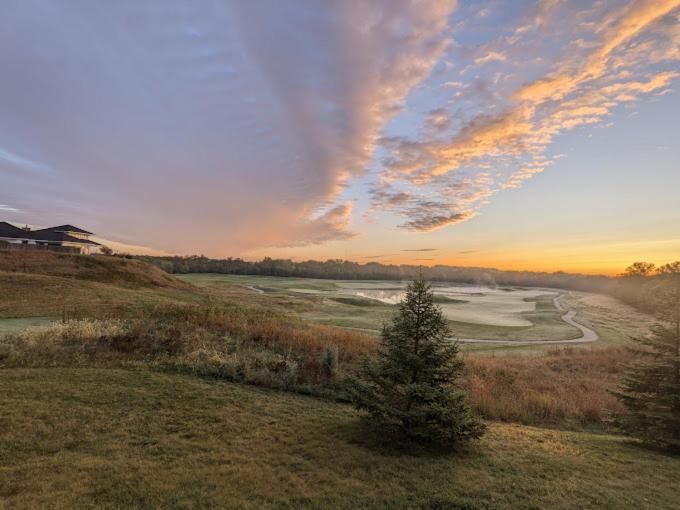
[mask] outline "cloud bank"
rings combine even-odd
[[[83,223],[108,237],[178,252],[237,253],[256,247],[302,245],[352,238],[352,203],[340,196],[348,180],[365,172],[384,125],[402,108],[410,90],[426,77],[447,48],[448,19],[456,4],[450,0],[423,3],[413,0],[320,2],[310,1],[243,2],[125,1],[102,4],[83,1],[11,0],[4,4],[0,25],[0,61],[3,66],[3,114],[0,118],[0,173],[4,183],[0,199],[25,212],[21,220],[42,224],[48,217]]]

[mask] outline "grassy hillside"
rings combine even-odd
[[[0,385],[0,509],[54,508],[414,508],[525,509],[620,508],[677,509],[677,482],[680,477],[680,459],[644,450],[621,437],[564,432],[493,423],[485,439],[457,455],[389,450],[361,433],[355,412],[347,406],[273,391],[144,370],[52,369],[4,369]]]
[[[457,454],[389,450],[359,429],[356,412],[342,403],[344,376],[354,374],[362,358],[376,351],[376,338],[355,331],[310,323],[295,316],[322,306],[342,307],[350,313],[384,306],[367,307],[356,298],[339,302],[302,292],[329,282],[291,280],[291,295],[265,286],[257,292],[239,285],[193,286],[126,258],[38,254],[22,259],[0,253],[0,319],[0,341],[0,510],[19,508],[358,508],[674,508],[680,460],[643,449],[621,436],[592,435],[585,430],[608,431],[606,417],[622,408],[608,391],[615,386],[630,355],[624,348],[551,350],[540,355],[483,357],[468,353],[465,381],[473,408],[491,422],[489,434],[477,445]],[[586,317],[597,325],[615,330],[620,312],[599,301],[604,311]],[[554,312],[546,300],[535,312],[549,321]],[[507,422],[555,427],[562,430],[536,429]],[[63,315],[88,318],[53,322]],[[325,400],[297,395],[293,392],[323,396]]]
[[[62,322],[0,337],[0,368],[39,367],[120,367],[132,364],[196,375],[342,399],[344,378],[355,373],[362,359],[377,349],[376,339],[354,331],[313,324],[271,312],[223,304],[210,306],[162,305],[128,314],[127,319],[81,320]],[[529,356],[481,357],[467,355],[467,371],[464,384],[469,388],[471,405],[484,417],[491,419],[578,429],[605,429],[608,415],[622,410],[620,404],[608,391],[615,388],[621,376],[623,363],[630,360],[631,354],[627,349],[554,349],[542,355]]]
[[[73,255],[48,252],[0,252],[0,318],[47,317],[118,314],[137,306],[171,302],[205,302],[207,298],[204,292],[186,282],[179,280],[148,264],[139,261],[117,257]]]
[[[168,274],[154,266],[137,260],[103,255],[94,256],[65,254],[46,251],[0,251],[0,272],[26,273],[62,277],[67,277],[134,288],[153,286],[173,288],[189,288],[188,284]]]
[[[0,338],[0,367],[82,366],[118,367],[128,361],[189,371],[200,375],[291,390],[335,395],[343,377],[353,372],[363,356],[375,349],[377,341],[360,333],[296,320],[295,311],[305,318],[315,306],[332,307],[336,318],[340,310],[353,320],[381,309],[386,321],[394,308],[368,299],[372,306],[357,306],[365,298],[355,297],[340,302],[306,293],[256,292],[243,286],[248,279],[232,277],[238,284],[211,284],[198,288],[136,261],[113,257],[85,257],[45,253],[29,253],[24,264],[15,254],[0,254],[0,278],[0,334],[16,334],[26,326],[46,324],[64,316],[113,319],[113,323],[58,324],[7,343]],[[631,358],[628,352],[620,348],[597,351],[585,348],[560,350],[547,346],[535,355],[479,358],[478,353],[489,354],[477,345],[469,355],[468,383],[474,408],[486,418],[567,428],[603,428],[609,414],[622,408],[609,391],[615,387],[621,374],[621,364]],[[336,282],[279,278],[257,282],[300,289],[334,288]],[[534,320],[544,316],[549,323],[557,316],[550,298],[539,298]],[[621,313],[606,315],[603,311],[593,318],[606,317],[613,329]],[[206,275],[199,275],[212,283],[215,279]]]

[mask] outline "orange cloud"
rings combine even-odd
[[[520,187],[524,181],[545,170],[553,161],[544,155],[556,135],[580,126],[598,124],[619,104],[637,100],[642,95],[666,90],[680,73],[669,70],[648,72],[644,79],[634,79],[649,63],[633,42],[665,49],[654,55],[657,60],[680,57],[670,50],[673,41],[680,40],[680,32],[673,26],[673,12],[680,4],[680,0],[644,0],[631,2],[624,10],[612,10],[599,23],[581,24],[592,30],[595,42],[578,40],[569,45],[563,57],[543,76],[517,89],[497,101],[507,105],[502,111],[493,113],[482,112],[466,121],[455,134],[445,138],[433,136],[412,140],[404,138],[388,138],[382,145],[391,153],[384,161],[386,181],[393,183],[408,183],[412,204],[418,202],[418,196],[431,205],[430,210],[413,206],[399,209],[398,213],[407,217],[406,228],[429,230],[474,217],[481,205],[500,190]],[[534,21],[543,25],[557,6],[557,1],[542,5],[543,13]],[[467,177],[468,185],[456,189],[446,188],[446,181],[462,183],[461,172]],[[485,180],[474,183],[469,174],[484,174]],[[475,59],[477,66],[490,60],[482,56]],[[661,36],[651,30],[651,26],[662,26]],[[379,195],[374,195],[374,203],[384,203]],[[489,49],[485,55],[494,57],[494,50]],[[526,28],[516,33],[526,34]],[[509,169],[510,175],[504,175],[505,169]]]

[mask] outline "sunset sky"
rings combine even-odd
[[[67,222],[93,231],[122,251],[244,257],[345,258],[361,262],[443,264],[615,274],[636,259],[662,263],[680,259],[680,0],[520,1],[292,0],[200,1],[4,0],[0,20],[0,220],[43,227]]]

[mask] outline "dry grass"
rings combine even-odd
[[[91,366],[119,366],[131,362],[192,372],[200,375],[298,391],[326,393],[338,382],[343,374],[351,372],[361,359],[374,349],[375,340],[359,333],[292,320],[275,314],[259,313],[239,307],[222,307],[167,304],[138,312],[123,319],[81,319],[32,328],[0,339],[0,367]]]
[[[180,302],[200,303],[207,302],[208,297],[199,289],[150,286],[146,287],[131,287],[127,285],[119,285],[69,277],[5,272],[0,271],[0,317],[9,318],[42,316],[61,317],[106,316],[121,314],[133,308],[161,303]]]
[[[131,362],[179,370],[206,377],[245,382],[270,387],[342,397],[342,377],[353,374],[361,359],[376,352],[377,338],[346,329],[309,323],[268,309],[256,300],[263,296],[240,288],[238,296],[198,289],[141,262],[115,257],[89,257],[37,252],[0,253],[0,317],[53,316],[99,317],[102,321],[80,320],[12,335],[0,342],[0,365],[17,367],[76,366],[120,366]],[[620,348],[593,349],[577,348],[525,356],[483,357],[468,356],[467,382],[471,403],[482,415],[490,419],[573,428],[602,427],[609,413],[621,411],[619,403],[607,392],[618,384],[621,363],[629,359],[629,352]],[[599,332],[606,326],[615,334],[617,324],[625,324],[626,309],[619,310],[608,301],[585,295],[590,300],[578,310],[587,320],[589,307],[597,311]]]
[[[144,363],[158,368],[178,370],[206,377],[238,381],[262,386],[343,398],[342,379],[353,374],[363,358],[374,353],[378,344],[375,337],[344,329],[312,324],[273,313],[232,306],[161,305],[118,319],[96,320],[77,320],[27,330],[0,340],[0,367],[86,366],[119,366],[129,363]],[[569,348],[531,356],[479,357],[467,356],[466,384],[473,407],[487,419],[571,428],[604,428],[609,414],[623,411],[619,403],[608,391],[618,385],[623,363],[631,359],[629,351],[622,348],[597,349]]]
[[[46,251],[0,251],[0,272],[54,276],[86,280],[135,288],[140,287],[161,287],[183,289],[192,288],[190,284],[173,277],[154,266],[136,260],[111,256],[95,256],[64,254]]]
[[[475,409],[488,419],[518,422],[529,424],[556,425],[566,427],[602,427],[612,412],[623,412],[622,406],[608,390],[615,389],[622,373],[622,365],[631,359],[632,354],[625,348],[594,349],[576,348],[565,348],[534,356],[479,357],[467,359],[468,384],[471,401]]]
[[[0,318],[109,316],[123,313],[135,307],[174,302],[205,303],[210,299],[205,292],[186,282],[177,279],[155,267],[139,261],[118,257],[74,255],[49,252],[0,252]]]

